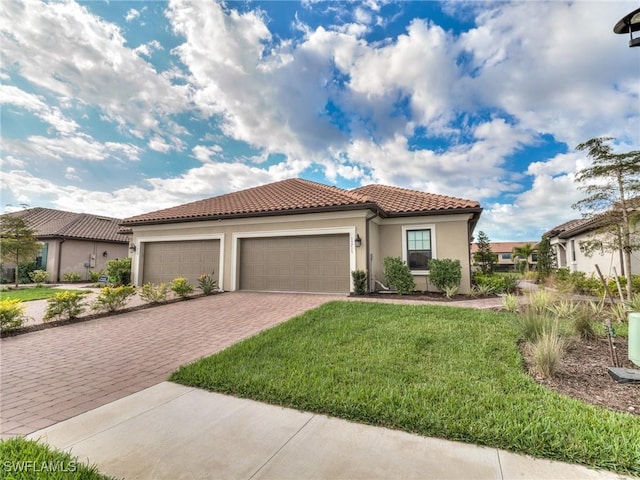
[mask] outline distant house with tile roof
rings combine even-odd
[[[513,254],[514,249],[524,247],[526,244],[530,244],[535,249],[537,245],[537,241],[531,241],[527,242],[490,242],[491,249],[497,258],[494,268],[495,271],[511,271],[516,268],[515,261],[515,257]],[[537,266],[537,253],[533,252],[527,260],[530,268]],[[474,254],[478,252],[478,243],[473,243],[471,247],[472,259]]]
[[[78,273],[83,280],[87,280],[89,270],[99,271],[105,268],[107,260],[128,257],[128,237],[118,232],[120,219],[83,213],[76,213],[39,207],[6,214],[12,216],[23,218],[36,233],[36,236],[43,246],[39,256],[35,259],[38,267],[49,272],[49,280],[55,282],[61,281],[65,273]],[[5,269],[15,268],[15,265],[5,265]],[[11,278],[10,272],[6,272],[5,278]]]
[[[555,252],[557,267],[562,268],[567,268],[571,271],[579,271],[588,274],[596,274],[595,264],[599,267],[604,276],[614,276],[614,270],[620,275],[624,274],[622,251],[606,251],[602,249],[588,252],[585,248],[585,242],[591,242],[595,239],[594,232],[601,224],[601,216],[595,216],[587,218],[574,219],[559,225],[544,234],[549,237],[551,245]],[[634,251],[631,256],[631,266],[632,274],[640,273],[640,252]]]
[[[369,287],[373,289],[376,280],[383,283],[383,258],[389,256],[401,257],[410,266],[419,290],[428,290],[429,261],[434,258],[457,258],[463,266],[462,292],[470,288],[470,239],[483,208],[475,201],[381,185],[373,185],[347,190],[302,179],[294,178],[127,218],[121,224],[121,232],[130,235],[135,249],[132,265],[132,277],[135,284],[166,282],[180,275],[195,281],[200,274],[214,272],[220,286],[226,290],[243,290],[347,293],[352,290],[351,271],[364,270],[369,273]]]

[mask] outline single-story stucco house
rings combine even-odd
[[[244,290],[343,293],[352,291],[351,272],[356,269],[368,271],[371,290],[377,280],[383,282],[383,259],[388,256],[401,257],[408,263],[415,277],[418,290],[427,290],[428,265],[431,258],[452,258],[461,261],[463,273],[461,292],[470,289],[470,239],[482,210],[478,202],[382,185],[373,185],[347,190],[302,179],[294,178],[128,218],[121,223],[121,231],[130,235],[132,255],[132,280],[134,284],[170,282],[175,277],[187,277],[194,285],[201,274],[214,272],[220,288],[224,290]]]
[[[87,280],[89,270],[98,271],[105,269],[107,261],[128,256],[128,237],[118,233],[120,219],[83,213],[77,213],[38,207],[6,214],[23,218],[35,232],[35,236],[42,244],[42,249],[36,260],[37,268],[48,271],[50,282],[61,282],[65,273],[78,273],[83,280]],[[13,275],[10,271],[15,265],[5,264],[5,277],[13,279]]]
[[[584,242],[595,240],[594,232],[599,226],[599,216],[589,218],[574,219],[557,226],[545,233],[549,238],[556,255],[556,263],[559,268],[568,268],[571,272],[579,271],[588,274],[596,274],[595,265],[598,265],[604,276],[613,276],[615,269],[620,276],[624,274],[624,264],[621,250],[614,251],[596,250],[588,253],[584,247]],[[633,274],[640,272],[640,252],[633,251],[631,257],[631,269]]]

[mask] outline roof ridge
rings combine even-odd
[[[294,180],[309,184],[318,187],[338,192],[355,200],[359,202],[368,203],[376,203],[370,196],[354,192],[355,189],[349,190],[341,188],[336,186],[323,184],[321,183],[305,179],[298,177],[288,180]]]
[[[374,188],[379,187],[401,191],[406,192],[422,195],[435,196],[451,199],[463,201],[467,202],[469,200],[461,197],[457,197],[449,195],[440,194],[412,189],[391,185],[383,184],[368,184],[354,189],[352,190],[357,190],[372,187]]]

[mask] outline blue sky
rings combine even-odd
[[[365,2],[215,2],[210,0],[51,2],[6,0],[0,13],[1,188],[3,212],[15,210],[20,204],[125,217],[292,177],[301,177],[345,188],[378,183],[477,200],[485,208],[478,228],[495,240],[537,240],[545,230],[579,215],[570,206],[582,197],[572,180],[575,172],[588,164],[582,153],[575,152],[576,144],[597,136],[613,136],[618,150],[640,149],[640,50],[627,48],[628,37],[611,32],[617,20],[638,6],[636,1],[396,2],[370,0]]]

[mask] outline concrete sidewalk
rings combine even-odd
[[[408,434],[403,432],[365,425],[204,391],[168,382],[164,382],[29,435],[70,452],[81,460],[96,464],[102,473],[125,479],[385,479],[393,478],[440,479],[605,479],[628,478],[608,472],[590,470],[585,467],[537,459],[500,450]]]

